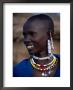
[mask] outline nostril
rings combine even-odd
[[[27,46],[28,42],[29,41],[24,41],[24,45],[25,43]]]

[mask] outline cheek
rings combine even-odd
[[[47,40],[48,42],[47,38],[43,38],[42,40],[41,38],[40,46],[41,44],[41,48],[44,48],[42,49],[46,48],[47,44]]]
[[[37,40],[36,41],[36,46],[39,50],[42,49],[46,48],[47,46],[47,40],[49,40],[45,37],[42,37]]]

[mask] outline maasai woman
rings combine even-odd
[[[19,63],[14,66],[13,71],[13,76],[16,77],[59,77],[60,75],[60,66],[59,64],[60,60],[59,55],[53,54],[52,52],[54,49],[53,42],[54,28],[54,24],[52,19],[48,15],[42,14],[37,14],[39,15],[35,15],[29,18],[26,22],[26,24],[25,22],[23,28],[24,42],[25,44],[27,49],[28,49],[30,56],[31,57],[23,60]]]

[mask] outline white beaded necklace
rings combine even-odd
[[[45,57],[41,57],[41,58],[33,55],[33,59],[40,60],[46,60],[51,58],[52,57],[53,57],[52,53],[51,55]]]

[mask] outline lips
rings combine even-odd
[[[24,41],[24,45],[25,43],[26,47],[30,53],[31,52],[34,50],[35,44],[34,46],[33,42],[28,41]]]
[[[34,45],[30,42],[28,42],[24,41],[24,43],[28,49],[30,49],[34,47]]]

